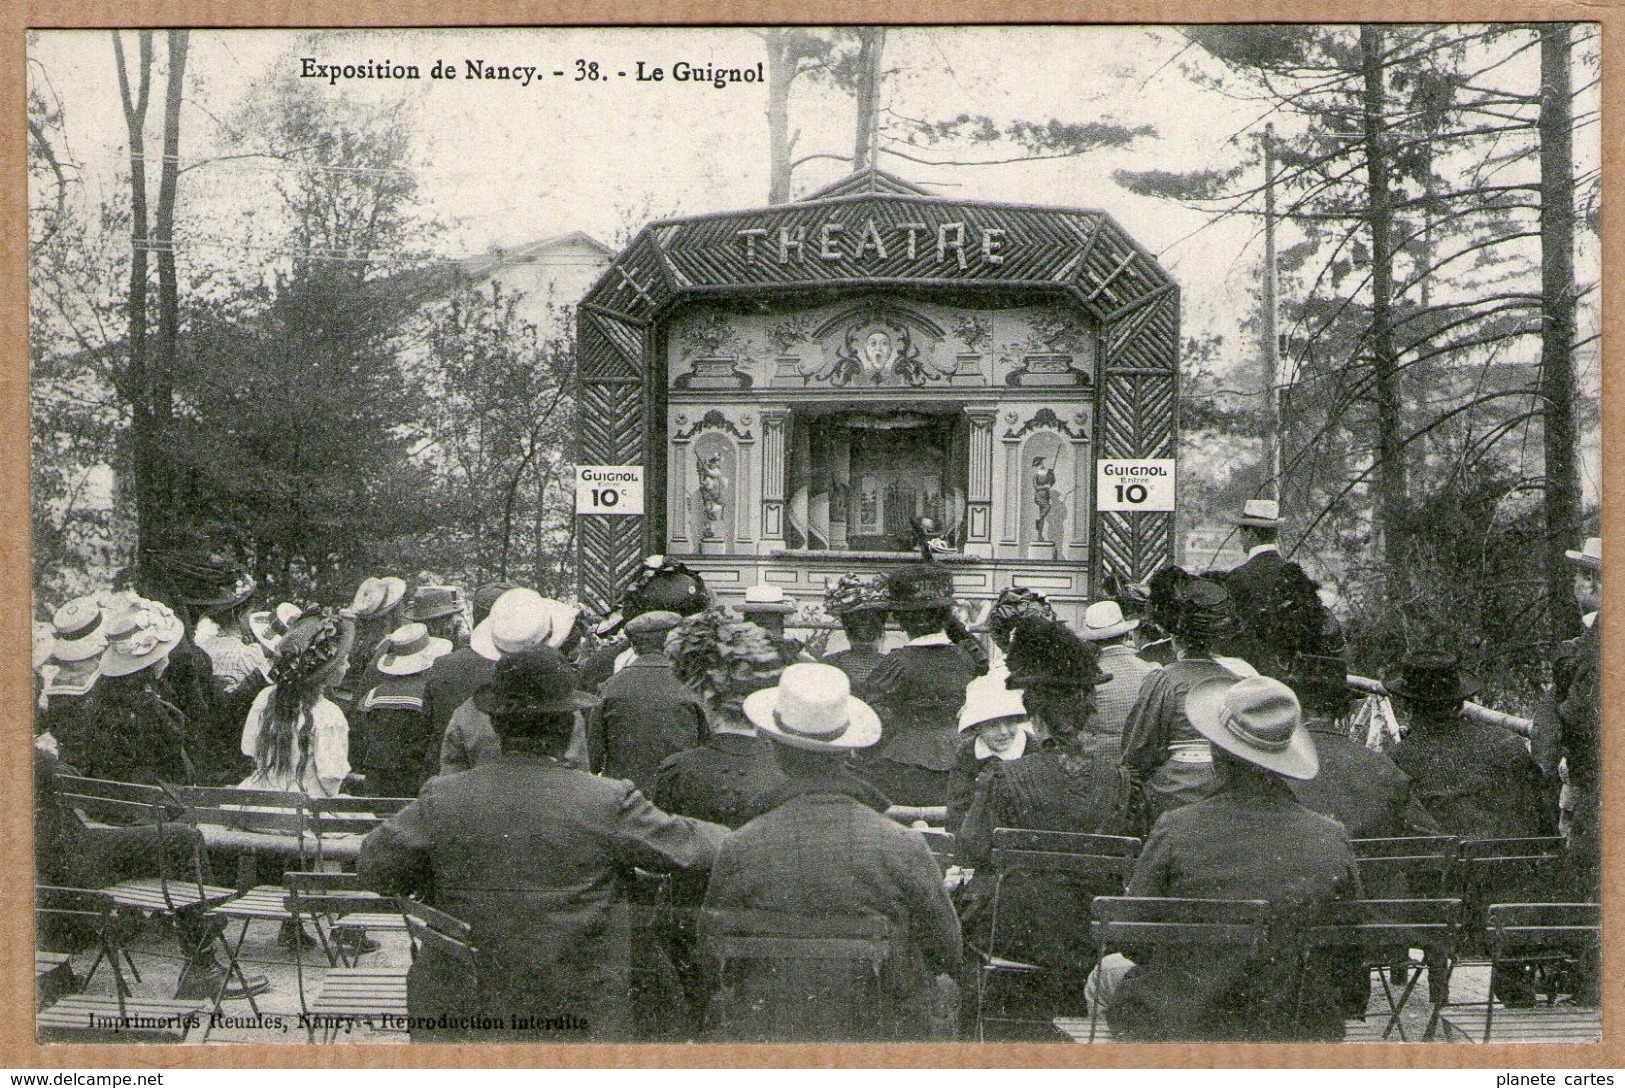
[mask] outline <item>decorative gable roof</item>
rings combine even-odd
[[[806,201],[865,194],[885,194],[923,196],[933,196],[928,190],[872,165],[800,199]]]

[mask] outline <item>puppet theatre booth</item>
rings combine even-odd
[[[587,293],[578,313],[580,465],[642,467],[643,514],[582,514],[577,533],[582,601],[605,612],[645,554],[669,553],[700,572],[722,601],[737,602],[753,583],[779,585],[807,617],[818,617],[826,581],[848,571],[874,572],[921,555],[913,526],[926,515],[942,530],[958,596],[976,606],[1010,585],[1044,591],[1064,617],[1076,619],[1107,573],[1139,580],[1172,559],[1173,513],[1096,510],[1097,465],[1102,459],[1174,457],[1179,291],[1164,270],[1104,212],[941,199],[880,170],[868,170],[793,204],[650,223]]]

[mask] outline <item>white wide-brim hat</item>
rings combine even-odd
[[[1602,561],[1602,542],[1600,537],[1587,537],[1581,550],[1567,550],[1564,555],[1571,562],[1591,572],[1600,572]]]
[[[770,613],[789,614],[797,611],[796,605],[789,600],[781,587],[769,584],[757,584],[747,588],[743,600],[737,607],[737,611],[745,616],[754,613]]]
[[[410,676],[426,671],[441,657],[451,652],[453,646],[449,640],[430,636],[427,628],[422,622],[412,622],[399,627],[385,639],[382,652],[376,664],[377,671],[386,676]]]
[[[869,747],[881,739],[882,729],[879,717],[868,704],[850,694],[850,682],[845,672],[833,666],[816,663],[796,663],[785,668],[776,687],[754,692],[743,701],[744,713],[763,735],[788,746],[813,751],[844,751]]]
[[[171,609],[158,602],[136,598],[126,610],[109,621],[106,626],[108,644],[101,660],[101,676],[113,678],[134,674],[167,658],[185,636],[184,626]]]
[[[1184,712],[1195,729],[1214,745],[1246,761],[1289,778],[1301,780],[1313,779],[1318,773],[1318,755],[1312,737],[1302,723],[1298,699],[1289,687],[1274,678],[1259,676],[1243,679],[1215,678],[1199,683],[1187,693]]]
[[[488,660],[495,661],[506,655],[548,646],[557,650],[567,641],[580,614],[579,606],[543,597],[535,591],[524,587],[516,587],[505,592],[494,602],[489,614],[472,632],[469,645],[476,653]]]
[[[1086,641],[1102,641],[1130,633],[1141,625],[1139,619],[1125,619],[1119,602],[1107,600],[1088,605],[1078,634]]]
[[[1024,704],[1022,690],[1006,688],[1003,676],[983,675],[967,683],[965,701],[959,713],[957,730],[962,733],[979,725],[1007,718],[1029,716]]]

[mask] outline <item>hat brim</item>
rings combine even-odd
[[[1569,562],[1585,570],[1592,572],[1601,572],[1601,557],[1590,556],[1581,551],[1567,550],[1564,555]]]
[[[375,666],[381,674],[391,676],[410,676],[426,671],[441,657],[451,652],[452,646],[449,640],[438,638],[430,638],[426,647],[418,652],[407,655],[392,655],[386,652],[379,657]]]
[[[1218,679],[1200,683],[1186,694],[1185,713],[1194,728],[1212,744],[1241,759],[1286,777],[1298,780],[1309,780],[1317,777],[1319,768],[1318,754],[1312,737],[1301,721],[1295,725],[1286,748],[1276,751],[1269,751],[1249,744],[1224,726],[1224,700],[1234,682]]]
[[[541,703],[504,699],[496,692],[493,684],[488,683],[477,690],[472,698],[475,708],[490,716],[519,713],[567,713],[592,709],[598,705],[599,699],[582,691],[572,691],[565,699],[550,703]]]
[[[747,602],[736,606],[736,611],[743,615],[767,613],[788,614],[798,611],[796,606],[787,602],[779,602],[757,603]]]
[[[101,675],[110,679],[133,674],[151,666],[168,657],[179,644],[184,635],[177,635],[174,639],[162,642],[151,651],[138,657],[126,654],[110,647],[103,656],[101,666]]]
[[[408,617],[411,622],[426,622],[454,615],[462,610],[456,605],[448,605],[425,612],[408,608]],[[370,618],[380,615],[386,610],[381,609]]]
[[[57,639],[53,640],[47,660],[63,664],[75,664],[93,659],[105,651],[107,644],[105,636],[97,632],[78,639]]]
[[[1085,628],[1079,632],[1079,637],[1086,641],[1102,641],[1129,633],[1137,629],[1141,625],[1141,621],[1137,619],[1126,619],[1116,624],[1110,625],[1104,628]]]
[[[1244,515],[1237,515],[1230,518],[1230,523],[1238,527],[1250,527],[1274,529],[1280,529],[1285,521],[1279,518],[1263,518]]]
[[[628,621],[623,611],[616,611],[603,619],[594,629],[594,636],[601,638],[607,638],[616,636]]]
[[[788,733],[778,725],[775,713],[778,704],[779,688],[773,687],[757,691],[746,697],[743,703],[744,713],[762,735],[787,746],[810,751],[848,751],[870,747],[881,739],[882,725],[878,715],[867,703],[853,696],[847,696],[847,727],[827,740]]]
[[[495,645],[491,622],[489,616],[476,625],[470,637],[469,647],[481,657],[492,662],[500,660],[501,654]]]
[[[1418,692],[1410,688],[1401,674],[1384,680],[1383,687],[1390,696],[1410,702],[1427,702],[1444,703],[1468,700],[1482,689],[1482,683],[1473,675],[1457,671],[1455,690],[1447,692],[1441,689],[1425,692]]]

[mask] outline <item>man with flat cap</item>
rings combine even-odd
[[[628,638],[615,636],[622,634],[626,622],[644,612],[665,610],[686,618],[703,611],[710,605],[710,596],[701,577],[677,560],[658,554],[647,557],[630,579],[622,595],[618,611],[600,624],[595,633],[600,637],[614,640],[592,653],[579,667],[578,673],[582,690],[598,693],[609,678],[627,665],[637,655]]]
[[[629,780],[647,793],[653,790],[657,768],[669,757],[699,746],[705,738],[705,712],[701,701],[674,675],[672,659],[665,654],[666,637],[683,619],[676,612],[660,610],[641,613],[626,623],[625,631],[636,656],[603,684],[599,704],[588,721],[588,748],[592,769],[608,777]]]
[[[1344,1034],[1339,969],[1316,964],[1300,973],[1300,954],[1289,935],[1332,900],[1360,898],[1359,875],[1342,825],[1297,803],[1288,782],[1313,778],[1319,770],[1315,742],[1302,724],[1298,700],[1283,683],[1267,677],[1208,679],[1191,688],[1184,705],[1193,728],[1211,743],[1216,790],[1211,796],[1167,813],[1154,825],[1128,886],[1129,896],[1268,901],[1278,924],[1262,949],[1226,946],[1163,948],[1140,957],[1127,949],[1135,963],[1112,992],[1105,1012],[1115,1037],[1140,1041],[1340,1041]]]
[[[423,894],[426,902],[470,924],[478,955],[475,993],[467,992],[465,971],[426,944],[408,976],[408,1008],[412,1017],[491,1015],[496,1029],[474,1032],[413,1031],[414,1041],[619,1041],[631,1035],[631,926],[626,894],[636,871],[701,871],[710,868],[726,828],[661,812],[627,782],[594,776],[563,763],[578,711],[592,707],[596,700],[575,690],[574,672],[555,650],[544,648],[505,657],[474,699],[501,738],[501,754],[465,772],[428,781],[418,799],[366,838],[356,868],[365,885],[390,895]]]

